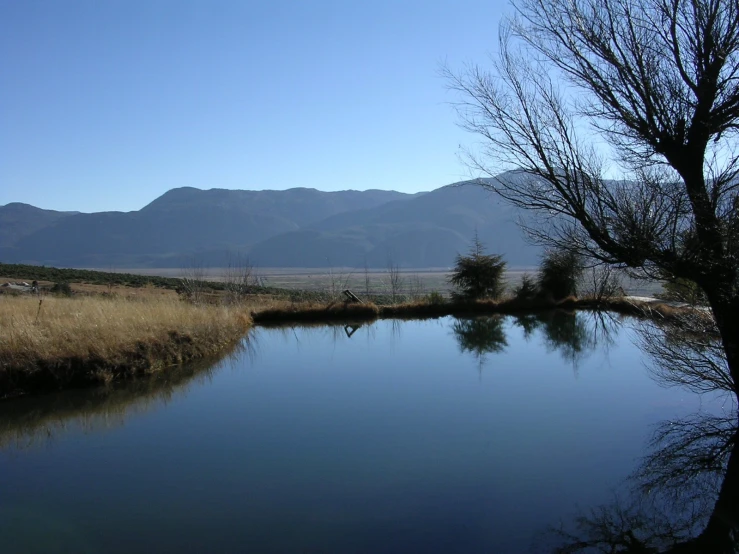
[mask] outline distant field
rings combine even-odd
[[[365,276],[365,268],[256,268],[257,273],[262,277],[265,286],[271,287],[326,292],[348,288],[359,294],[371,294],[384,295],[390,292],[389,276],[386,269],[370,268]],[[420,268],[411,270],[401,269],[402,294],[427,294],[433,290],[446,294],[451,290],[448,284],[449,268]],[[621,280],[627,294],[641,296],[652,296],[662,290],[661,283],[638,280],[632,280],[625,277]],[[179,268],[106,268],[107,271],[153,276],[170,277],[182,277],[187,270]],[[505,273],[509,289],[519,285],[523,273],[535,274],[536,268],[512,268]],[[227,271],[227,268],[205,268],[205,279],[211,281],[222,281]]]

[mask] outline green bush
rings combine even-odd
[[[453,299],[466,301],[490,298],[495,299],[501,296],[505,288],[504,277],[506,262],[498,255],[489,255],[484,253],[484,247],[476,235],[475,237],[470,252],[467,256],[458,255],[449,281],[457,290],[452,293]]]
[[[681,278],[671,280],[662,284],[664,292],[658,296],[662,299],[673,301],[684,302],[693,305],[707,305],[707,299],[705,294],[698,284],[690,280]]]
[[[572,295],[576,297],[578,290],[578,284],[581,279],[584,269],[581,256],[574,251],[562,249],[553,249],[545,252],[540,266],[538,278],[538,286],[540,295],[557,299],[562,299]]]
[[[535,298],[538,294],[539,290],[535,280],[530,274],[526,273],[522,277],[521,283],[513,290],[514,295],[517,300],[530,300]]]
[[[70,284],[66,282],[57,282],[51,287],[50,291],[51,293],[63,296],[72,296],[72,290]]]
[[[443,296],[440,292],[436,291],[431,291],[426,298],[426,302],[430,304],[436,304],[434,305],[442,304],[446,301]]]

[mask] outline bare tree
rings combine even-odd
[[[352,272],[337,271],[330,264],[327,272],[328,282],[328,293],[332,299],[336,299],[341,295],[342,291],[347,289],[352,276]]]
[[[425,287],[423,282],[420,276],[416,272],[412,275],[408,277],[408,293],[411,300],[417,300],[425,295]]]
[[[599,302],[619,295],[622,290],[621,281],[618,272],[613,266],[606,264],[599,264],[585,270],[584,282],[581,288],[585,297],[589,297]]]
[[[388,257],[387,268],[389,286],[391,295],[392,303],[396,303],[400,299],[403,286],[404,285],[402,275],[399,266],[393,261],[391,257]]]
[[[371,286],[370,288],[370,276],[369,269],[366,258],[365,257],[364,270],[364,281],[365,295],[368,299],[370,295]]]
[[[195,303],[199,303],[204,301],[206,289],[208,288],[207,281],[208,270],[200,259],[194,257],[191,261],[190,265],[181,270],[182,275],[180,288],[178,290],[189,300]]]
[[[258,271],[251,262],[248,256],[243,256],[239,254],[229,256],[228,264],[224,273],[224,280],[229,302],[240,302],[257,287],[262,283]]]
[[[532,236],[548,245],[565,245],[597,260],[651,276],[664,275],[695,281],[704,291],[715,318],[734,383],[739,383],[739,156],[736,139],[739,128],[739,3],[731,0],[514,0],[515,16],[501,26],[500,55],[491,72],[474,66],[459,74],[444,70],[452,88],[462,93],[458,110],[463,127],[483,137],[480,151],[469,154],[472,166],[493,176],[506,169],[517,170],[483,182],[513,205],[537,212],[536,223],[527,225]]]

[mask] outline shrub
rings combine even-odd
[[[452,293],[453,298],[460,300],[474,300],[486,298],[496,299],[503,293],[505,284],[503,279],[506,263],[501,256],[485,254],[483,245],[476,234],[470,252],[467,256],[457,255],[455,266],[449,281],[457,290]]]
[[[702,289],[693,281],[681,278],[679,279],[673,279],[663,283],[663,288],[664,292],[657,296],[661,299],[680,302],[684,302],[693,305],[707,305],[707,299]]]
[[[434,305],[442,304],[446,301],[443,296],[440,292],[436,291],[431,291],[426,297],[426,302],[430,304],[436,304]]]
[[[57,282],[51,287],[50,292],[54,294],[65,296],[71,296],[72,292],[70,284],[66,282]]]
[[[514,295],[517,300],[530,300],[536,297],[539,291],[535,279],[530,274],[526,273],[522,276],[521,282],[513,291]]]
[[[555,299],[559,299],[577,295],[578,285],[583,273],[583,263],[580,255],[572,250],[557,249],[545,251],[539,271],[538,280],[538,287],[541,295],[549,296]]]

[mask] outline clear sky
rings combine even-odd
[[[166,0],[0,0],[0,204],[23,202],[50,209],[90,211],[138,209],[171,188],[183,186],[206,188],[281,189],[301,186],[327,190],[381,188],[411,192],[429,190],[470,176],[469,171],[458,159],[459,145],[475,140],[457,128],[446,85],[437,72],[442,61],[456,68],[470,61],[483,62],[496,47],[499,20],[512,9],[506,2],[467,0],[326,1]]]

